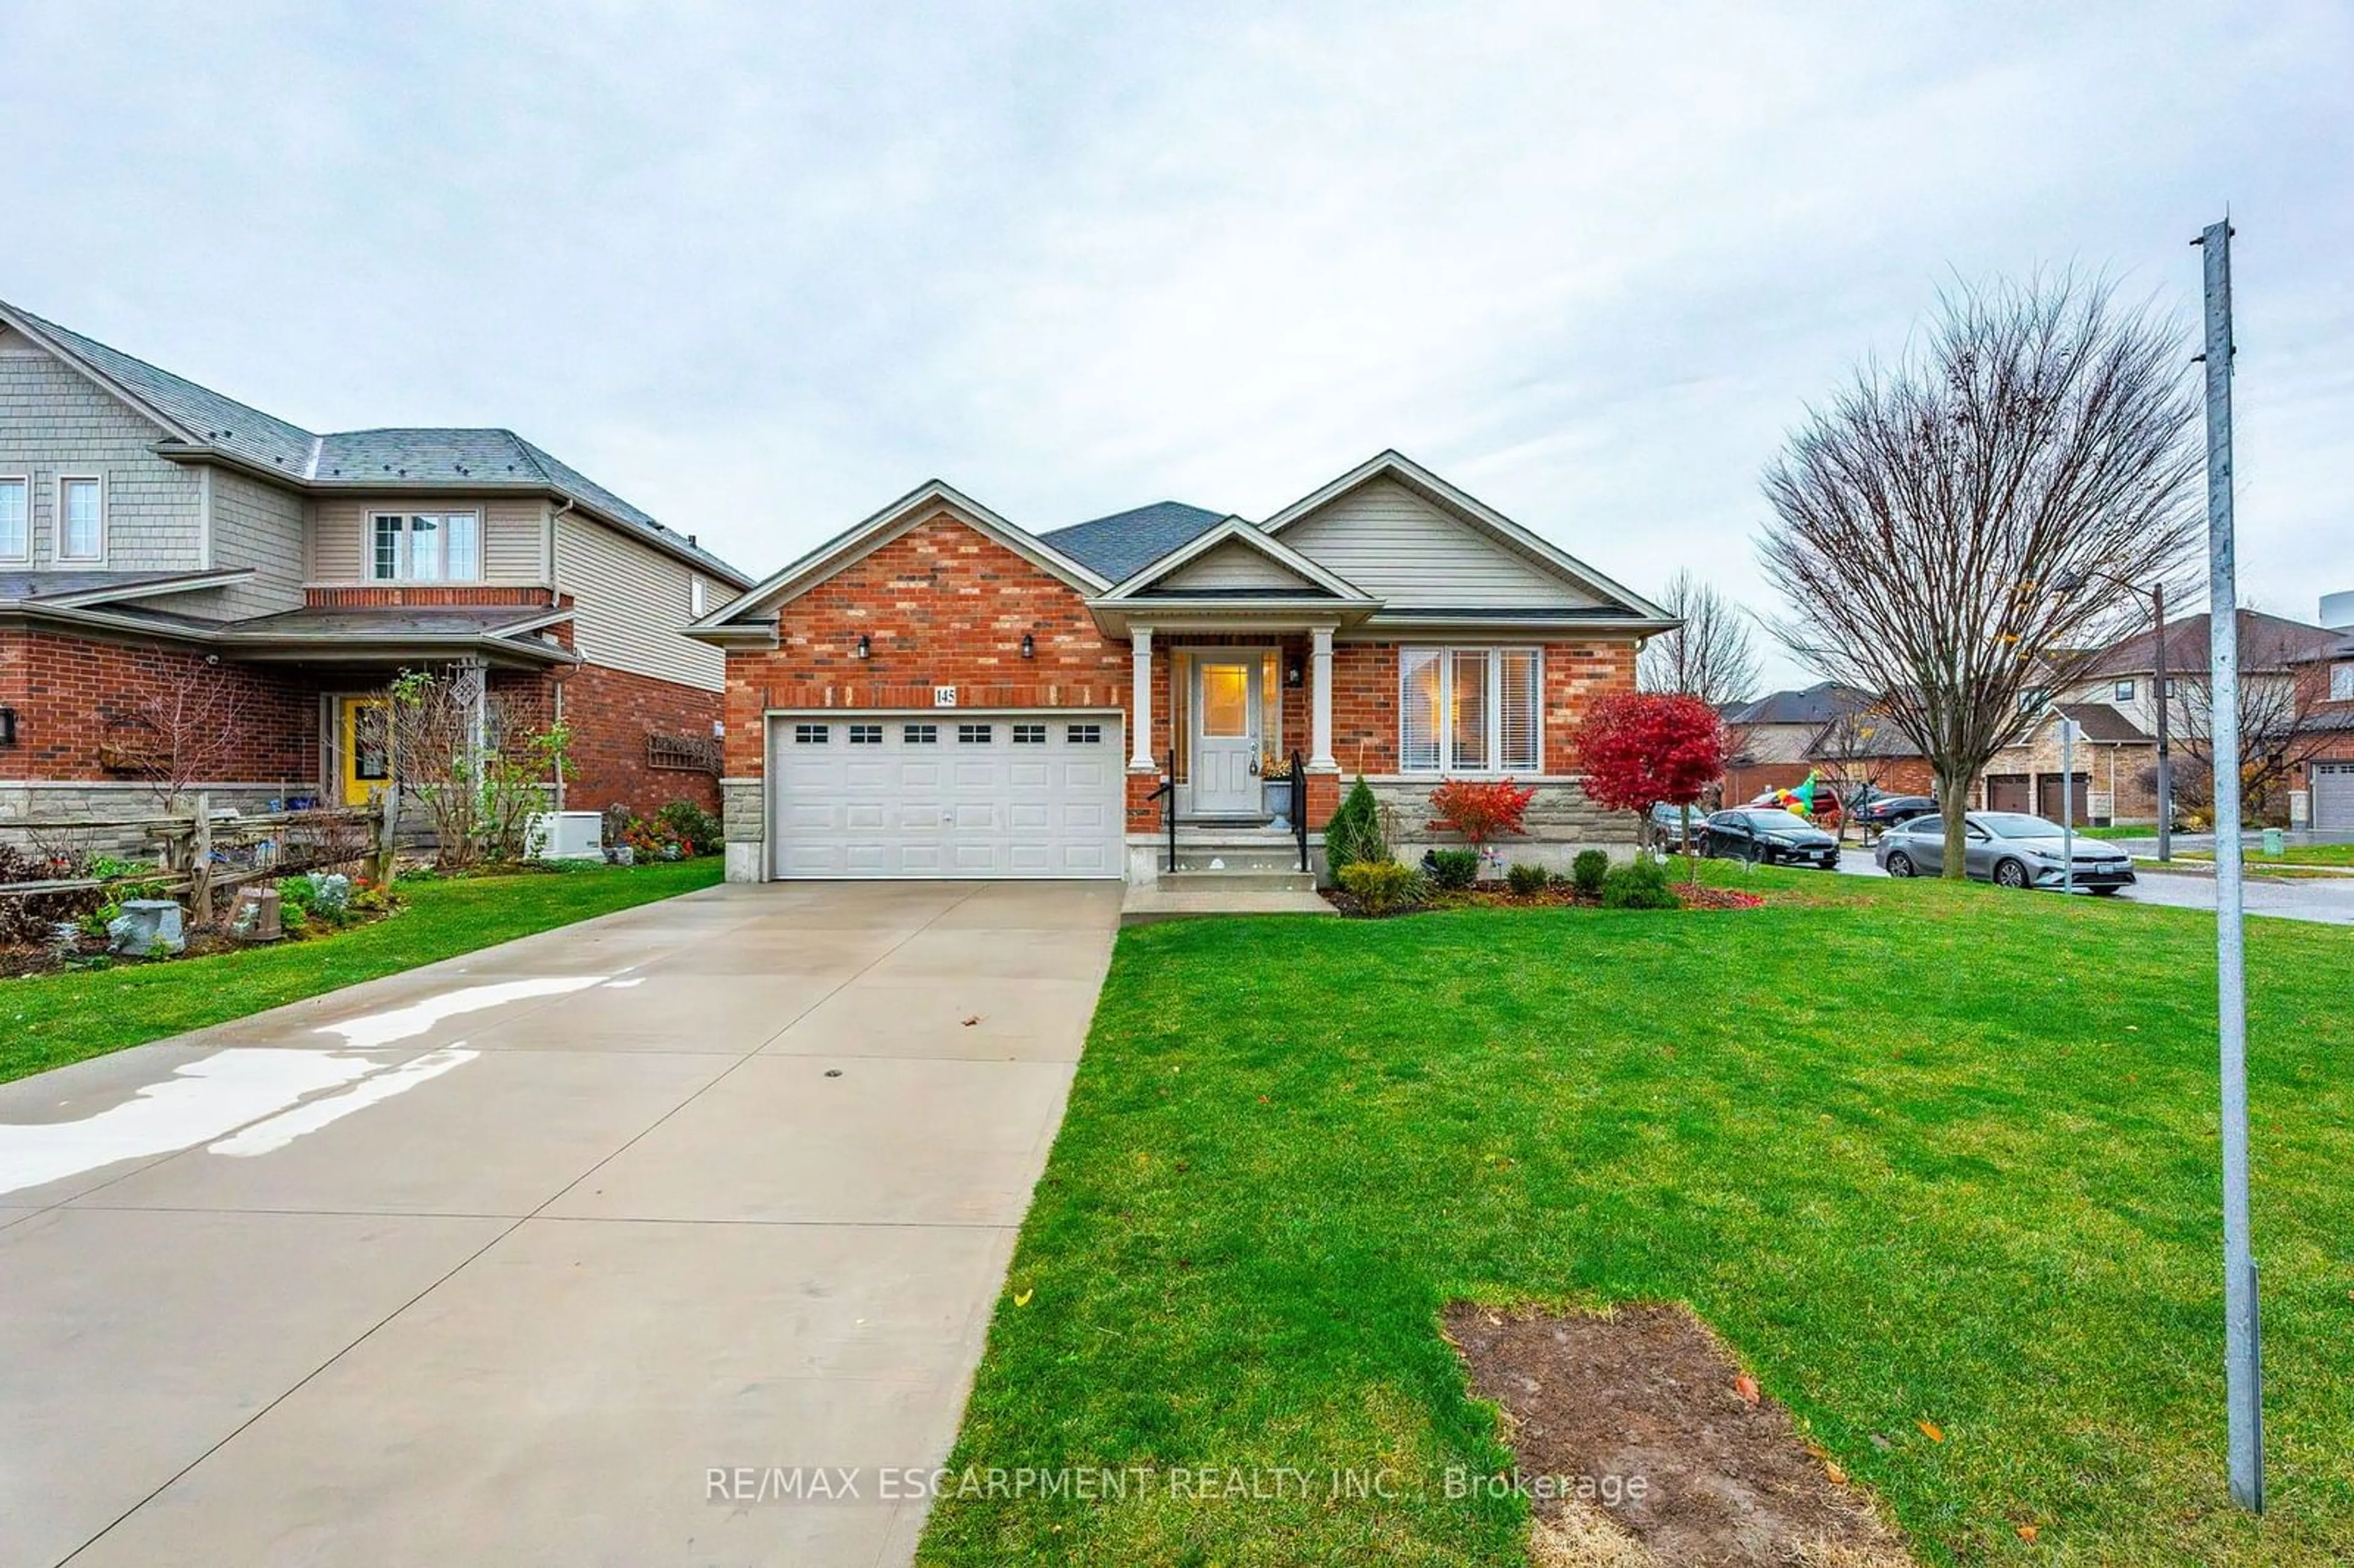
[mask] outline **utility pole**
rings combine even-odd
[[[2161,863],[2171,861],[2171,784],[2168,712],[2169,702],[2164,582],[2160,581],[2151,587],[2155,628],[2156,739],[2157,858]]]
[[[2074,889],[2073,870],[2073,748],[2074,724],[2062,713],[2059,718],[2062,750],[2062,777],[2063,846],[2063,893],[2073,895]]]
[[[2261,1371],[2257,1269],[2251,1251],[2241,788],[2231,389],[2233,354],[2229,250],[2232,229],[2228,218],[2207,228],[2194,243],[2203,248],[2208,495],[2210,535],[2211,706],[2217,899],[2229,1489],[2234,1501],[2254,1512],[2264,1508]]]

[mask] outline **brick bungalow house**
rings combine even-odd
[[[1160,784],[1172,782],[1185,875],[1279,864],[1290,832],[1274,825],[1288,798],[1266,786],[1295,753],[1302,760],[1309,829],[1320,832],[1348,778],[1362,773],[1395,813],[1404,854],[1419,853],[1431,788],[1447,777],[1511,777],[1537,788],[1529,838],[1508,845],[1511,856],[1560,864],[1585,844],[1632,845],[1633,819],[1595,810],[1580,791],[1567,736],[1594,694],[1631,687],[1638,643],[1675,623],[1662,610],[1394,450],[1383,453],[1261,522],[1170,502],[1034,534],[937,481],[896,501],[697,622],[692,633],[726,651],[727,874],[739,881],[798,877],[1107,877],[1150,883],[1164,872]]]
[[[475,671],[494,708],[533,724],[561,715],[575,731],[578,769],[565,803],[583,810],[622,801],[642,811],[680,796],[717,807],[715,733],[722,715],[720,654],[684,634],[686,624],[746,587],[748,577],[527,441],[504,429],[386,429],[317,435],[0,302],[0,832],[17,837],[96,820],[150,813],[159,748],[175,744],[166,710],[196,687],[237,719],[205,743],[203,786],[220,808],[313,800],[363,803],[386,778],[385,687],[397,670],[429,666]]]

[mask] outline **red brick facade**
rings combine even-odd
[[[537,587],[471,584],[387,584],[384,585],[314,588],[305,589],[307,607],[313,609],[473,607],[557,608],[570,605],[572,597]]]
[[[648,737],[653,734],[706,738],[724,710],[721,694],[597,665],[582,665],[561,683],[562,712],[572,732],[572,758],[578,771],[564,795],[567,809],[587,810],[619,803],[643,816],[673,800],[684,798],[715,813],[719,806],[718,776],[709,772],[652,768],[648,761]]]
[[[320,775],[316,689],[272,669],[227,662],[208,664],[199,652],[27,631],[0,631],[0,704],[17,713],[17,743],[0,748],[0,780],[87,782],[143,776],[127,758],[154,754],[171,727],[167,705],[175,693],[186,693],[195,713],[233,708],[238,720],[216,745],[201,736],[184,742],[184,755],[201,758],[200,780],[309,785]]]
[[[733,778],[762,773],[762,714],[771,708],[931,707],[935,686],[956,685],[961,707],[1126,707],[1130,669],[1128,646],[1102,637],[1076,590],[946,513],[926,520],[785,605],[779,618],[779,647],[728,653],[726,772]],[[1021,656],[1023,635],[1033,638],[1033,658]],[[869,658],[855,652],[861,635],[869,638]]]
[[[1098,630],[1079,592],[944,511],[927,519],[781,607],[777,649],[731,651],[727,657],[726,773],[752,779],[763,773],[764,713],[780,709],[930,709],[935,687],[955,685],[960,708],[1119,708],[1131,726],[1131,650]],[[1390,774],[1396,767],[1399,643],[1341,641],[1334,646],[1333,753],[1345,773]],[[1280,748],[1309,754],[1312,695],[1311,641],[1305,633],[1163,633],[1154,637],[1150,755],[1164,758],[1170,750],[1176,651],[1209,647],[1276,648],[1283,670],[1300,669],[1301,684],[1281,689]],[[1634,641],[1596,639],[1546,645],[1543,679],[1544,772],[1575,770],[1566,736],[1594,694],[1633,684]],[[1131,832],[1150,831],[1161,819],[1153,776],[1129,775],[1127,820]],[[1339,801],[1339,779],[1325,774],[1310,778],[1310,821],[1320,825]],[[1023,635],[1033,638],[1033,657],[1021,655]],[[856,654],[860,636],[869,638],[869,657]]]
[[[210,662],[197,651],[24,630],[0,630],[0,704],[16,715],[16,743],[0,747],[0,783],[73,784],[133,780],[154,775],[138,759],[157,753],[159,709],[175,690],[186,690],[210,711],[229,704],[237,715],[219,747],[203,752],[198,782],[285,786],[292,792],[331,788],[320,731],[323,698],[381,688],[393,675],[390,669]],[[577,776],[567,789],[567,804],[588,810],[618,800],[642,813],[682,797],[716,811],[719,790],[715,774],[650,768],[646,736],[652,733],[708,737],[722,711],[721,694],[589,664],[564,674],[563,708],[575,732]],[[507,726],[527,732],[544,727],[556,716],[557,672],[492,670],[489,684]]]

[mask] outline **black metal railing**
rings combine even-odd
[[[1307,784],[1301,754],[1296,749],[1290,753],[1289,782],[1290,786],[1290,818],[1299,848],[1299,871],[1304,874],[1309,872]]]
[[[1175,801],[1174,751],[1172,747],[1165,761],[1161,784],[1147,799],[1163,800],[1162,818],[1166,837],[1167,854],[1166,872],[1173,875],[1177,869],[1176,831],[1177,820]]]

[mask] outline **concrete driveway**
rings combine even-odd
[[[925,1505],[880,1498],[873,1467],[935,1465],[949,1447],[1019,1224],[1057,1125],[1118,925],[1117,885],[814,885],[714,888],[0,1087],[0,1531],[9,1564],[875,1564],[911,1557]],[[856,1499],[778,1501],[771,1469],[865,1467]]]

